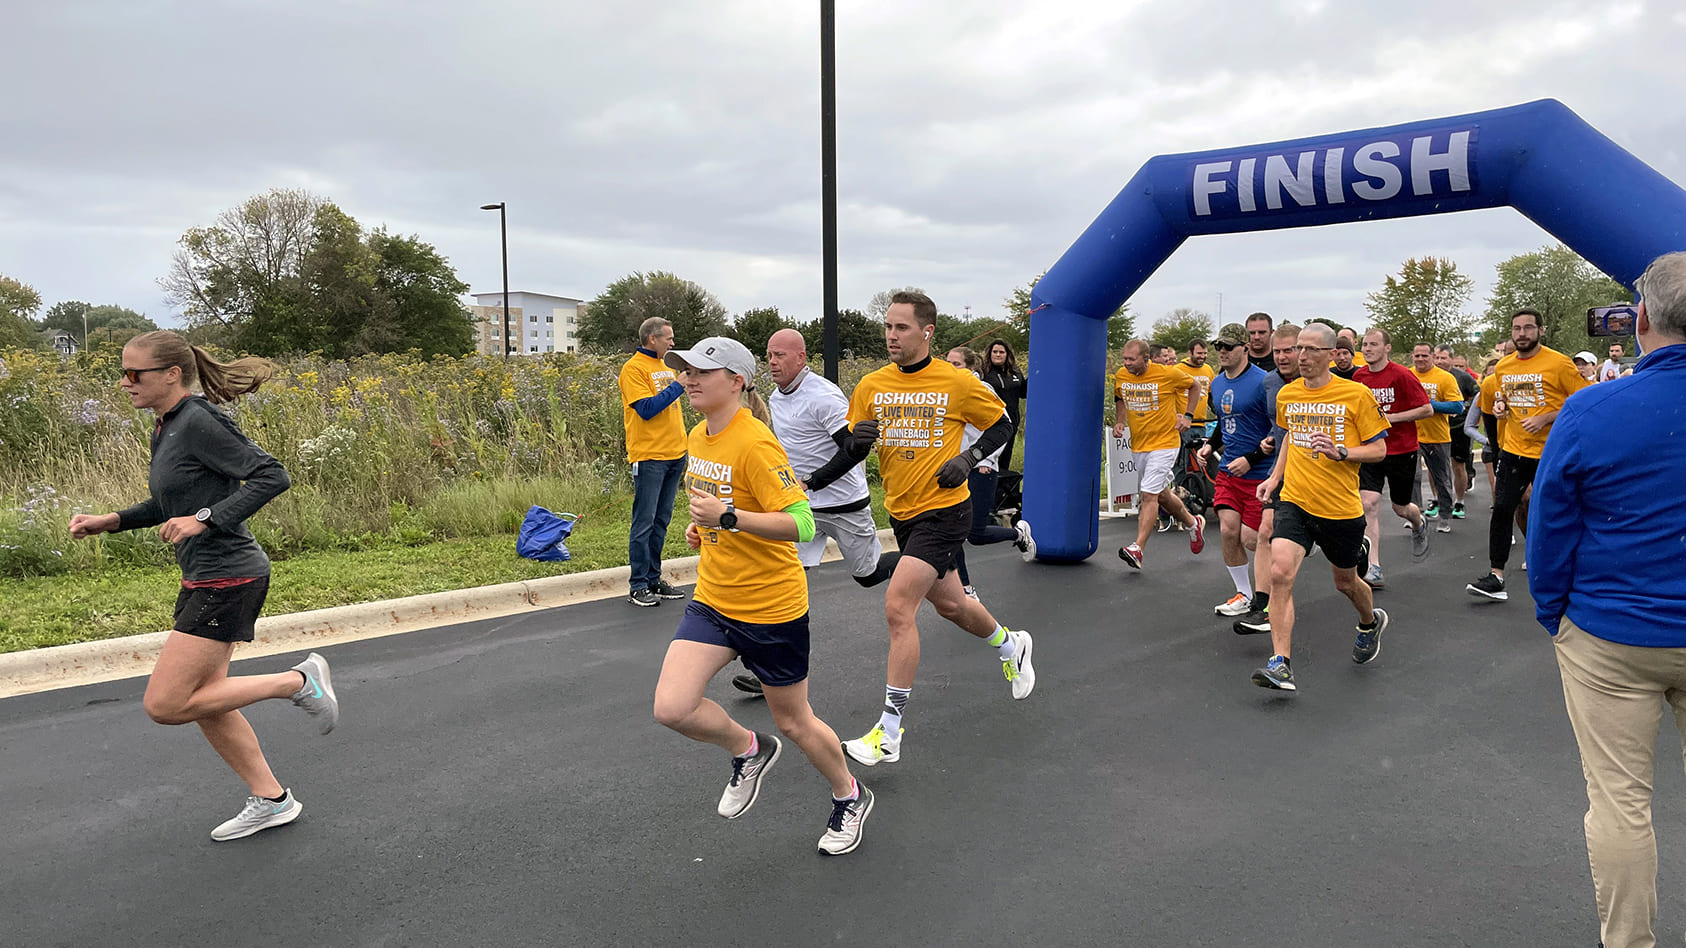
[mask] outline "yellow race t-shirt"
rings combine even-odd
[[[1314,454],[1310,448],[1311,435],[1319,431],[1327,432],[1336,446],[1345,446],[1350,450],[1386,432],[1390,427],[1369,387],[1333,376],[1325,386],[1312,390],[1302,378],[1286,384],[1276,395],[1277,424],[1287,430],[1287,452],[1282,497],[1314,516],[1332,520],[1351,520],[1365,516],[1359,493],[1359,462]]]
[[[623,418],[628,462],[677,459],[686,453],[686,441],[681,408],[677,399],[648,421],[641,418],[632,406],[634,402],[658,395],[676,380],[675,372],[655,357],[639,350],[623,365],[618,381],[623,407]]]
[[[1209,391],[1212,380],[1215,376],[1215,371],[1211,364],[1203,363],[1198,369],[1184,359],[1173,366],[1184,373],[1201,380],[1205,391]],[[1198,400],[1193,421],[1198,424],[1202,424],[1211,419],[1207,398],[1202,398]]]
[[[1568,396],[1591,384],[1579,374],[1571,359],[1557,351],[1542,345],[1533,356],[1525,360],[1512,353],[1498,363],[1492,375],[1497,378],[1498,394],[1506,402],[1505,424],[1501,431],[1501,449],[1511,454],[1535,459],[1540,458],[1550,430],[1549,426],[1536,433],[1530,432],[1520,423],[1529,416],[1560,410]]]
[[[906,372],[892,363],[865,376],[850,394],[849,425],[876,418],[881,426],[876,446],[888,513],[903,522],[921,513],[956,505],[970,498],[966,483],[944,490],[935,479],[941,466],[958,455],[966,423],[982,431],[1004,416],[1005,405],[989,386],[971,373],[935,358],[917,372]]]
[[[1412,366],[1411,371],[1422,386],[1430,401],[1462,401],[1462,395],[1456,379],[1449,373],[1437,367],[1432,367],[1426,372],[1419,372]],[[1437,412],[1428,418],[1416,421],[1418,440],[1425,443],[1449,443],[1451,439],[1449,420],[1451,416]]]
[[[809,610],[806,577],[793,542],[698,526],[702,543],[694,599],[737,621],[756,624],[773,624],[797,619]],[[684,478],[687,491],[695,489],[718,497],[737,510],[756,512],[780,511],[808,498],[787,461],[786,453],[771,431],[742,407],[721,432],[709,436],[705,420],[694,427],[689,436],[689,460]]]
[[[1149,363],[1141,375],[1133,375],[1123,366],[1115,373],[1113,391],[1115,399],[1122,402],[1130,434],[1130,448],[1133,453],[1181,447],[1181,437],[1176,428],[1176,420],[1187,408],[1187,392],[1196,384],[1194,377],[1161,364]]]

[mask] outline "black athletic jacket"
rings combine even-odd
[[[290,478],[280,463],[243,434],[231,419],[201,396],[190,395],[161,417],[151,440],[150,498],[119,513],[119,530],[147,528],[179,516],[189,516],[208,506],[212,513],[208,531],[177,543],[174,550],[185,580],[264,577],[270,574],[270,561],[243,522],[270,500],[290,488]]]

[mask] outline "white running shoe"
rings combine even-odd
[[[873,792],[857,781],[858,797],[853,800],[843,801],[833,800],[833,811],[827,823],[827,830],[819,840],[818,849],[820,853],[828,855],[841,855],[853,851],[860,844],[864,823],[872,810],[875,800]]]
[[[1214,607],[1214,614],[1222,616],[1240,616],[1245,614],[1249,611],[1251,604],[1251,597],[1238,592],[1231,599]]]
[[[302,814],[302,806],[289,790],[285,790],[283,800],[280,804],[258,796],[249,796],[241,812],[233,818],[217,826],[210,834],[214,841],[228,841],[246,837],[266,829],[291,823]]]
[[[733,772],[717,806],[717,814],[728,819],[737,819],[750,809],[758,798],[761,779],[771,770],[781,756],[782,742],[774,735],[756,732],[757,753],[749,758],[732,757]]]
[[[1031,562],[1036,558],[1037,546],[1032,534],[1030,524],[1026,521],[1021,519],[1014,527],[1017,537],[1012,544],[1018,549],[1024,562]]]
[[[967,585],[963,587],[963,591],[966,596],[974,601],[981,602],[975,586]]]
[[[1035,686],[1035,673],[1032,663],[1032,636],[1026,631],[1009,631],[1008,636],[1017,645],[1014,658],[1002,661],[1004,676],[1011,683],[1012,696],[1016,701],[1029,697]]]
[[[842,742],[843,748],[849,757],[860,764],[870,767],[882,762],[895,762],[899,760],[899,745],[906,728],[900,728],[894,740],[890,739],[881,722],[861,738]]]

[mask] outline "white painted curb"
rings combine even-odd
[[[236,660],[298,651],[465,622],[624,596],[631,568],[622,566],[586,572],[259,618],[253,642],[237,646]],[[165,631],[98,641],[0,654],[0,698],[149,675],[169,634]],[[679,585],[694,584],[699,556],[664,561],[664,577]],[[896,549],[893,533],[886,529],[878,532],[886,550]],[[840,559],[834,540],[829,542],[825,562]]]

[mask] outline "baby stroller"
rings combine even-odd
[[[995,518],[1006,526],[1015,526],[1022,518],[1022,473],[1010,471],[1003,471],[999,474],[994,501]]]

